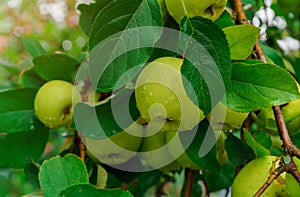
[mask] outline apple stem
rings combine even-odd
[[[192,196],[193,184],[195,171],[191,169],[187,168],[186,167],[185,172],[186,177],[185,180],[186,178],[184,189],[185,187],[184,197],[190,197]]]

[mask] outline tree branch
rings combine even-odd
[[[185,188],[184,197],[191,197],[192,195],[193,184],[195,171],[191,169],[187,168],[186,167],[185,175],[186,173],[186,178],[185,178],[186,180],[184,188]]]

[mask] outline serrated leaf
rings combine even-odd
[[[22,87],[35,87],[37,88],[44,84],[46,81],[41,78],[33,69],[32,67],[31,69],[25,70],[21,75],[19,79],[19,82]]]
[[[47,53],[45,50],[38,41],[32,38],[28,37],[23,37],[22,42],[23,40],[23,45],[30,55],[34,58],[38,56],[43,55]]]
[[[268,156],[266,155],[271,155],[270,151],[264,147],[254,139],[252,135],[245,129],[244,130],[245,139],[247,143],[251,148],[256,156],[261,157]]]
[[[197,96],[200,108],[207,114],[210,112],[212,107],[222,98],[229,83],[231,71],[230,54],[228,44],[223,31],[214,23],[208,19],[200,17],[195,17],[191,19],[185,17],[180,24],[182,34],[179,46],[183,51],[183,55],[185,60],[181,68],[181,71],[184,76],[192,86]],[[191,95],[190,91],[184,79],[183,81],[188,95]]]
[[[230,14],[227,10],[224,10],[224,11],[221,15],[215,22],[220,28],[224,28],[226,27],[233,26],[234,24],[234,23]]]
[[[278,52],[272,48],[266,45],[261,42],[260,42],[262,49],[265,55],[271,59],[275,64],[283,68],[285,68],[285,65],[282,58]]]
[[[92,138],[99,139],[109,137],[113,135],[122,131],[130,125],[141,116],[136,106],[133,91],[134,90],[128,89],[123,89],[111,99],[104,103],[95,107],[87,104],[82,103],[78,103],[75,108],[74,113],[74,120],[76,124],[76,127],[79,131]]]
[[[229,44],[231,56],[231,59],[235,60],[242,59],[246,59],[252,52],[254,45],[259,37],[260,29],[252,25],[237,25],[235,26],[227,27],[223,29],[224,32],[226,36],[226,38]]]
[[[33,59],[34,66],[33,69],[41,78],[47,81],[58,79],[67,81],[72,82],[74,79],[78,68],[80,64],[77,60],[69,56],[62,54],[52,54],[50,55],[45,55],[39,56]]]
[[[0,133],[5,132],[9,133],[33,130],[35,124],[37,120],[34,114],[33,106],[33,102],[37,89],[33,88],[22,88],[18,89],[13,89],[0,92]]]
[[[256,64],[238,63],[234,63],[232,66],[232,76],[231,80],[232,86],[227,92],[226,98],[227,100],[226,102],[230,109],[237,111],[244,112],[248,112],[253,111],[275,105],[279,105],[290,101],[299,98],[298,88],[295,79],[285,70],[276,65],[260,63]]]
[[[248,160],[251,160],[254,156],[254,155],[250,147],[243,141],[238,138],[232,134],[229,134],[227,137],[226,141],[225,139],[225,146],[227,153],[229,161],[233,163],[235,165],[241,165],[245,164]]]
[[[45,128],[43,124],[36,122],[32,130],[15,133],[0,135],[0,156],[1,158],[0,163],[0,167],[20,168],[24,167],[28,159],[32,158],[33,160],[37,161],[43,152],[46,144],[48,140],[49,132]]]
[[[97,189],[93,186],[89,184],[79,184],[81,185],[77,185],[71,186],[62,191],[58,194],[58,197],[86,197],[90,196],[97,197],[134,197],[129,192],[119,189]]]
[[[99,0],[94,3],[88,4],[90,5],[84,4],[79,4],[77,8],[80,12],[81,13],[79,21],[80,26],[84,33],[89,36],[90,31],[91,27],[92,24],[100,10],[105,7],[108,3],[112,1],[113,0],[103,0],[99,1]]]
[[[63,157],[54,157],[48,160],[44,161],[41,167],[40,166],[39,178],[41,189],[45,197],[54,197],[58,195],[62,191],[72,185],[84,184],[88,183],[88,176],[86,168],[82,160],[78,157],[74,155],[70,154]]]
[[[90,49],[90,71],[92,84],[97,87],[97,91],[104,92],[110,92],[123,86],[135,77],[142,67],[144,63],[148,60],[151,54],[152,48],[162,34],[162,19],[159,6],[157,2],[152,0],[116,0],[104,7],[97,16],[92,26],[89,43]]]
[[[198,128],[190,131],[184,132],[180,132],[179,135],[182,145],[187,148],[185,152],[193,162],[203,169],[209,171],[216,173],[218,173],[220,169],[220,167],[219,163],[216,158],[216,141],[214,133],[209,125],[208,121],[206,119],[201,122],[200,123]],[[187,143],[192,142],[189,144]]]

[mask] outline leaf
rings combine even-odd
[[[200,17],[195,17],[191,19],[185,17],[180,24],[182,34],[179,46],[183,51],[183,55],[185,60],[181,68],[182,73],[187,80],[183,79],[184,85],[188,95],[191,97],[191,91],[195,91],[201,109],[207,114],[210,112],[212,107],[217,104],[219,100],[223,97],[226,88],[229,84],[231,71],[230,54],[228,44],[223,31],[214,23],[208,19]],[[187,83],[191,83],[193,90],[188,87]]]
[[[6,194],[8,194],[10,190],[12,187],[12,186],[9,179],[1,175],[0,176],[0,196],[6,196]]]
[[[242,141],[238,138],[232,134],[230,133],[225,141],[225,147],[228,155],[228,159],[236,166],[245,164],[247,161],[251,160],[254,156],[254,155],[250,147],[243,141]]]
[[[179,135],[181,142],[183,146],[186,150],[185,152],[193,162],[203,169],[209,171],[216,173],[218,173],[220,169],[220,167],[219,163],[216,158],[216,141],[214,133],[209,125],[208,121],[206,119],[202,121],[201,121],[197,129],[196,126],[193,130],[186,132],[180,132]]]
[[[42,191],[45,197],[53,197],[58,195],[62,191],[68,187],[73,185],[82,184],[88,183],[88,176],[86,168],[82,160],[78,157],[74,155],[70,154],[63,157],[54,157],[48,160],[44,161],[40,169],[39,175],[39,179]]]
[[[33,69],[41,78],[47,81],[58,79],[67,81],[72,82],[74,79],[78,68],[80,64],[78,61],[73,58],[69,56],[62,54],[53,54],[49,55],[45,55],[39,56],[33,59],[34,66]]]
[[[157,2],[152,0],[116,0],[104,7],[97,16],[92,26],[89,43],[90,51],[90,77],[93,85],[97,87],[97,91],[102,92],[110,92],[120,88],[135,77],[142,67],[147,61],[151,55],[152,49],[162,33],[162,19],[159,6]]]
[[[276,65],[260,63],[255,64],[239,63],[233,63],[232,66],[232,76],[231,80],[232,86],[227,92],[226,98],[227,106],[231,109],[242,112],[248,112],[257,110],[262,108],[266,108],[270,106],[283,104],[295,99],[299,98],[298,88],[295,79],[285,70]]]
[[[285,68],[285,65],[282,58],[278,52],[272,48],[266,45],[261,42],[260,42],[262,49],[265,55],[269,57],[275,64],[283,68]]]
[[[76,128],[80,131],[86,136],[93,138],[98,139],[109,137],[124,130],[136,120],[140,117],[140,113],[136,107],[136,103],[134,97],[133,90],[129,89],[123,89],[111,99],[106,102],[99,105],[95,107],[87,104],[82,103],[78,103],[75,107],[74,114],[74,120],[76,124]]]
[[[249,57],[252,52],[254,45],[259,37],[260,29],[252,25],[235,25],[237,26],[232,26],[224,28],[223,30],[225,34],[229,44],[230,49],[231,57],[232,60],[245,59]]]
[[[46,81],[41,78],[33,69],[32,67],[31,69],[25,70],[21,75],[19,79],[19,82],[22,87],[33,87],[37,88],[44,84]]]
[[[105,189],[97,189],[93,186],[89,184],[82,184],[78,185],[74,185],[69,187],[62,191],[58,194],[58,197],[87,197],[91,196],[96,197],[134,197],[129,192],[119,189],[109,189],[111,190]]]
[[[38,56],[43,55],[47,53],[45,50],[38,41],[32,38],[28,37],[24,36],[26,37],[23,37],[22,42],[23,40],[23,45],[30,55],[34,58]]]
[[[263,146],[254,139],[252,135],[248,131],[244,129],[245,138],[247,143],[251,148],[256,156],[261,157],[268,156],[266,155],[271,155],[270,151]]]
[[[108,4],[113,0],[103,0],[99,1],[99,0],[94,3],[88,4],[90,5],[84,4],[79,4],[77,8],[80,12],[81,13],[79,21],[80,26],[84,33],[89,36],[90,31],[91,27],[92,24],[100,10],[101,10]]]
[[[34,186],[37,188],[40,188],[39,180],[38,178],[39,168],[35,162],[31,159],[29,159],[26,164],[24,168],[24,172],[28,181]]]
[[[33,106],[33,102],[37,89],[33,88],[22,88],[18,89],[13,89],[0,92],[0,132],[6,132],[8,133],[25,131],[34,130],[37,120],[34,114]]]
[[[6,134],[0,134],[0,167],[23,168],[26,164],[27,160],[31,158],[35,161],[37,161],[43,152],[46,144],[48,140],[49,132],[45,128],[43,124],[36,122],[33,129],[26,131],[16,133]]]
[[[215,22],[220,28],[224,28],[226,27],[233,26],[234,24],[234,23],[229,12],[226,10],[224,10],[224,11],[221,15]]]
[[[99,189],[103,189],[105,188],[108,176],[108,174],[104,168],[100,165],[97,165],[97,182],[96,187]]]

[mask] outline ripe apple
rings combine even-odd
[[[271,169],[278,167],[279,161],[280,158],[273,156],[267,156],[265,157],[257,158],[248,163],[238,174],[234,180],[232,187],[232,197],[252,197],[267,180],[271,173],[272,173]],[[285,179],[286,173],[282,173],[277,179],[272,182],[272,183],[265,191],[261,196],[264,197],[287,196],[286,189]]]
[[[44,84],[38,91],[35,97],[34,102],[34,107],[35,113],[39,120],[49,128],[56,128],[60,127],[65,126],[71,123],[73,115],[72,104],[72,100],[73,84],[65,81],[59,80],[53,80]]]
[[[137,106],[144,120],[149,123],[161,122],[164,121],[165,123],[161,130],[162,131],[177,130],[181,131],[186,130],[190,130],[200,122],[205,117],[202,110],[199,109],[190,99],[183,86],[181,73],[180,70],[183,60],[178,58],[170,57],[162,57],[146,65],[139,75],[137,79],[135,88],[136,92],[135,96],[136,98]]]
[[[300,99],[298,99],[290,102],[282,107],[282,113],[287,127],[290,135],[293,135],[300,132]],[[276,135],[278,135],[278,131],[273,111],[271,107],[267,108],[261,109],[259,114],[257,115],[253,113],[251,114],[253,119],[257,122],[257,124],[271,134]]]
[[[183,145],[182,144],[179,134],[179,132],[175,131],[169,131],[167,132],[166,133],[166,145],[169,152],[173,157],[181,166],[196,170],[201,170],[201,167],[199,166],[191,160],[189,156],[185,153],[185,149]],[[180,153],[182,154],[179,154]]]
[[[127,129],[111,136],[111,137],[101,139],[97,139],[86,137],[83,140],[86,146],[88,151],[92,154],[93,157],[99,160],[99,161],[108,165],[115,165],[123,163],[127,161],[136,155],[138,151],[142,141],[142,137],[135,136],[130,134],[131,133],[139,134],[143,135],[144,130],[142,126],[135,123],[132,123]]]
[[[237,112],[237,111],[232,110],[222,103],[220,101],[213,109],[211,113],[207,116],[207,118],[214,129],[215,130],[230,130],[234,129],[239,128],[241,127],[245,119],[247,118],[248,114],[248,113]],[[225,118],[224,120],[224,115],[226,112]],[[210,117],[213,115],[215,117]]]
[[[296,179],[290,174],[288,172],[286,175],[286,189],[289,197],[298,197],[300,193],[300,186]],[[298,171],[300,171],[300,161],[297,157],[293,157],[293,160],[297,167]]]
[[[166,171],[166,172],[179,169],[180,166],[170,154],[167,149],[166,144],[166,133],[164,132],[162,133],[157,133],[151,136],[147,137],[144,138],[142,144],[140,151],[140,155],[143,160],[149,165],[155,169],[159,169],[162,171]],[[147,129],[146,127],[146,131],[147,133]]]
[[[175,20],[179,23],[184,16],[189,16],[187,17],[191,18],[195,16],[199,16],[210,19],[210,20],[214,21],[218,19],[225,9],[227,0],[174,0],[165,0],[166,6],[169,13]]]

